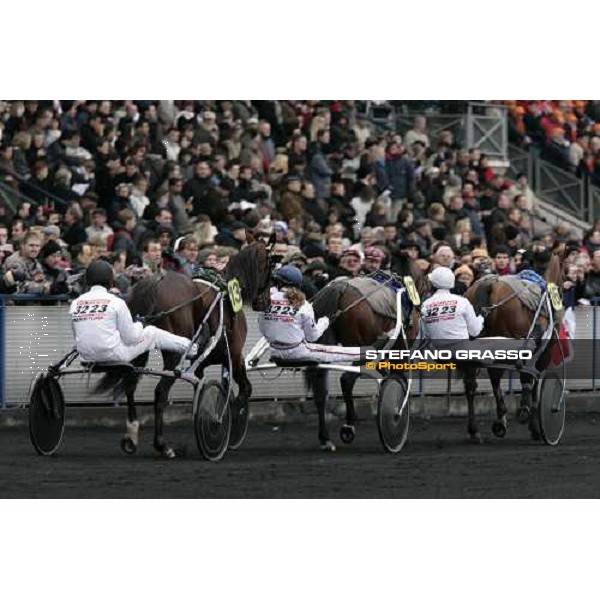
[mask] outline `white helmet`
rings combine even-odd
[[[439,289],[452,289],[455,284],[455,276],[451,269],[447,267],[438,267],[427,276],[432,285]]]

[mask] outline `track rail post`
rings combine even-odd
[[[0,296],[0,408],[4,408],[6,404],[6,331],[5,327],[6,311],[6,306],[4,298]]]

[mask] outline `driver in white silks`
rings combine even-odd
[[[86,269],[86,281],[91,290],[77,298],[71,304],[69,312],[72,324],[77,349],[81,358],[87,362],[131,361],[138,356],[154,348],[182,354],[189,348],[189,356],[190,361],[198,351],[195,343],[190,348],[191,340],[152,326],[143,327],[141,323],[134,323],[129,309],[124,301],[108,291],[114,286],[114,274],[111,265],[101,260],[96,260]]]
[[[454,342],[478,336],[483,328],[484,318],[475,314],[474,308],[467,298],[449,292],[455,286],[455,276],[449,267],[438,267],[427,276],[429,280],[436,290],[432,296],[423,303],[421,311],[421,318],[424,328],[426,337],[435,342]]]
[[[281,268],[274,275],[275,286],[270,289],[270,305],[259,317],[259,329],[270,345],[272,358],[295,361],[336,362],[357,362],[361,357],[361,347],[348,347],[332,346],[312,343],[322,336],[329,326],[330,322],[328,317],[321,317],[316,323],[312,305],[307,300],[300,288],[302,284],[302,272],[296,267],[289,265]]]

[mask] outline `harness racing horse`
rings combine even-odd
[[[312,301],[316,319],[325,316],[331,317],[331,325],[317,343],[331,345],[340,344],[344,346],[371,346],[377,343],[380,335],[396,327],[396,318],[387,318],[375,312],[364,296],[350,285],[351,279],[340,279],[333,281],[319,292]],[[323,450],[335,450],[335,445],[331,442],[325,418],[325,407],[328,390],[326,371],[310,368],[305,372],[308,387],[313,389],[319,424],[318,435]],[[350,441],[354,438],[356,417],[353,395],[353,389],[359,374],[347,372],[342,374],[340,382],[346,409],[346,422],[340,433],[343,440],[346,435]],[[407,259],[401,267],[399,274],[411,276],[420,295],[424,289],[424,280],[421,270]],[[407,340],[397,339],[393,346],[395,348],[405,344]],[[413,320],[418,320],[417,311],[413,309]],[[405,332],[409,322],[405,318]],[[417,327],[413,326],[413,332],[417,332]]]
[[[219,292],[209,283],[192,279],[186,275],[169,271],[163,275],[144,278],[134,285],[128,305],[132,314],[144,317],[161,328],[181,336],[192,338]],[[261,240],[249,245],[228,261],[224,279],[237,278],[240,284],[243,302],[251,302],[253,310],[265,310],[268,305],[271,276],[271,244],[267,245]],[[233,400],[232,413],[234,419],[243,411],[247,411],[253,388],[247,376],[243,352],[247,331],[247,324],[243,309],[235,313],[227,300],[225,304],[224,325],[231,356],[232,375],[239,388],[238,398]],[[127,398],[128,420],[126,437],[122,441],[122,449],[129,454],[135,452],[138,444],[138,423],[134,397],[139,375],[127,373],[118,375],[106,374],[95,389],[101,393],[112,389],[119,383]],[[162,377],[156,386],[154,403],[155,423],[154,448],[165,457],[172,458],[176,456],[175,450],[163,438],[163,417],[170,389],[175,381],[171,378]],[[197,367],[195,375],[201,379],[206,366],[227,364],[227,348],[223,335],[205,362]],[[180,356],[171,352],[162,351],[164,370],[174,371],[180,360]],[[216,309],[207,321],[208,329],[204,341],[217,331],[219,317]],[[146,365],[150,353],[145,353],[131,362],[135,367],[142,367]],[[234,446],[234,441],[230,441],[230,446]]]
[[[466,296],[473,305],[476,312],[486,317],[483,334],[487,336],[499,336],[516,339],[524,339],[532,328],[535,314],[525,306],[519,297],[507,283],[500,278],[495,280],[484,278],[476,281],[467,291]],[[528,422],[533,439],[539,439],[539,426],[535,414],[536,406],[532,406],[534,382],[533,375],[519,372],[522,389],[522,393],[518,415],[519,421],[523,423]],[[547,251],[534,254],[532,267],[538,273],[544,273],[545,281],[560,286],[563,280],[561,261],[557,255]],[[507,420],[506,415],[507,411],[501,386],[501,379],[504,372],[499,369],[488,369],[496,404],[497,420],[494,424],[493,431],[496,435],[503,436],[506,431]],[[477,369],[467,368],[464,371],[465,391],[468,402],[468,431],[471,441],[481,442],[474,413],[474,398],[477,388]],[[541,374],[548,366],[552,355],[552,349],[558,339],[558,334],[550,338],[544,351],[537,361],[536,368]],[[548,317],[541,313],[538,320],[538,338],[548,325]]]

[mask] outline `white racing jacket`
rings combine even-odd
[[[285,299],[284,292],[274,287],[270,289],[270,305],[267,310],[259,315],[259,330],[273,348],[285,349],[292,348],[305,341],[314,342],[322,335],[329,325],[328,317],[322,317],[316,324],[313,308],[309,302],[305,302],[299,309],[294,307]]]
[[[72,302],[69,310],[78,351],[83,360],[107,361],[114,360],[119,354],[118,350],[123,346],[133,346],[140,343],[144,337],[144,329],[142,324],[133,322],[129,309],[123,300],[110,293],[103,286],[93,286],[90,291],[82,295]]]
[[[433,340],[445,341],[450,340],[468,340],[469,336],[476,337],[482,330],[484,321],[483,317],[476,315],[472,305],[466,298],[451,293],[447,290],[439,290],[423,303],[421,310],[421,318],[427,337]]]

